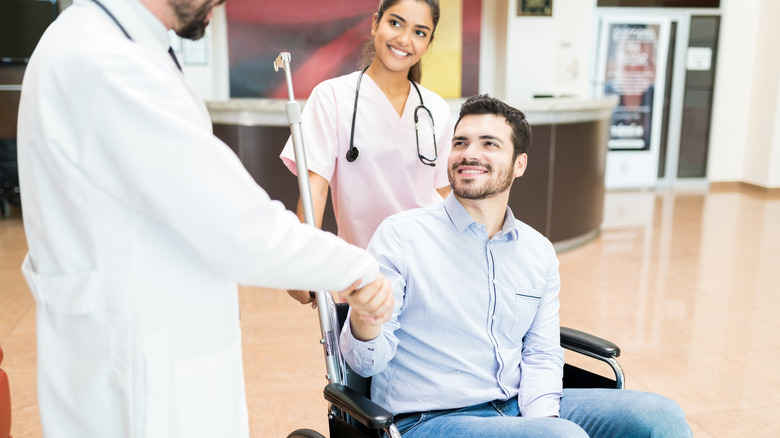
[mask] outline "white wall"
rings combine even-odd
[[[753,76],[751,82],[752,87],[751,94],[752,98],[748,111],[750,115],[746,142],[746,154],[744,180],[748,182],[764,186],[768,186],[773,176],[770,172],[771,158],[773,154],[772,147],[772,142],[774,135],[778,128],[774,123],[776,119],[778,89],[780,84],[780,58],[777,45],[780,40],[780,29],[777,25],[777,20],[780,16],[780,3],[775,0],[763,0],[760,6],[756,53]],[[779,179],[780,175],[776,175],[774,179]]]
[[[186,63],[186,58],[177,51],[177,55],[181,62],[185,79],[201,96],[205,100],[225,100],[229,98],[229,66],[227,36],[227,21],[224,7],[214,8],[214,13],[206,34],[204,38],[206,63],[190,65]],[[181,44],[189,44],[186,40]]]
[[[509,1],[506,16],[507,40],[505,54],[506,58],[505,93],[503,97],[510,101],[530,98],[536,94],[588,96],[590,90],[589,83],[589,62],[592,51],[592,30],[596,0],[556,0],[553,4],[553,13],[552,17],[526,16],[517,16],[517,1]]]
[[[777,43],[780,39],[780,28],[776,24],[780,19],[780,3],[775,0],[757,0],[748,2],[737,0],[723,0],[720,42],[716,77],[708,167],[708,179],[713,182],[724,181],[741,181],[771,188],[780,186],[780,109],[780,52],[777,48]]]
[[[723,1],[721,7],[722,11],[714,93],[713,98],[713,108],[707,171],[711,181],[741,181],[745,164],[745,142],[747,135],[749,116],[747,109],[750,103],[750,80],[755,62],[756,52],[757,27],[752,24],[758,22],[759,2],[744,2],[738,5],[733,1]]]
[[[482,11],[480,45],[479,93],[486,93],[496,97],[504,97],[506,93],[506,63],[507,21],[508,0],[482,1]]]
[[[755,97],[750,108],[751,120],[746,143],[747,149],[745,181],[768,187],[780,187],[780,172],[776,171],[780,150],[777,143],[780,127],[777,123],[780,85],[780,52],[777,45],[780,40],[780,28],[776,25],[780,17],[780,3],[776,0],[763,0],[760,11],[756,61],[752,95]],[[774,164],[775,172],[771,172]]]
[[[769,160],[769,174],[767,187],[780,187],[780,87],[778,87],[778,94],[776,99],[775,116],[773,124],[774,132],[771,144],[771,154]]]

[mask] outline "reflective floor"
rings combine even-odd
[[[561,307],[562,324],[608,338],[619,345],[628,388],[658,392],[681,403],[696,437],[759,437],[780,436],[780,333],[780,200],[742,192],[661,192],[612,192],[607,195],[602,234],[592,242],[560,254],[562,282]],[[325,372],[316,313],[297,304],[280,291],[244,288],[241,293],[248,404],[252,437],[283,437],[298,427],[326,431],[326,404],[322,399]],[[26,247],[18,208],[9,219],[0,219],[0,342],[6,354],[2,367],[11,375],[14,437],[41,437],[35,394],[35,353],[34,304],[19,270]]]

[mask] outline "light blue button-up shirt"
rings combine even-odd
[[[392,319],[384,324],[382,335],[368,342],[357,341],[346,324],[341,336],[341,347],[346,361],[359,375],[372,376],[371,399],[395,414],[464,407],[517,396],[521,415],[529,417],[558,415],[562,386],[563,351],[559,339],[559,299],[560,281],[557,258],[552,244],[534,229],[515,219],[508,206],[503,228],[489,240],[485,225],[475,222],[451,193],[446,200],[428,207],[410,210],[387,218],[374,234],[368,249],[378,260],[381,271],[391,282],[396,301]]]

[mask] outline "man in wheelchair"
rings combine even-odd
[[[345,361],[361,376],[372,376],[371,399],[394,414],[394,423],[404,437],[576,437],[583,436],[678,437],[692,436],[682,410],[675,402],[659,395],[629,390],[589,389],[562,389],[563,350],[560,345],[558,261],[552,244],[535,230],[515,219],[507,204],[512,183],[525,172],[532,131],[522,112],[484,94],[465,101],[455,128],[451,154],[446,164],[453,192],[443,202],[391,216],[381,224],[367,248],[378,261],[383,275],[390,280],[396,303],[390,320],[381,325],[361,312],[366,306],[353,306],[340,338]],[[360,301],[359,293],[354,293],[350,301]]]

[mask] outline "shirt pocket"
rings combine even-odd
[[[37,305],[41,308],[52,313],[71,315],[85,315],[105,309],[105,297],[102,290],[100,278],[97,272],[93,270],[74,273],[51,275],[37,273],[28,253],[25,258],[22,265],[22,271]]]
[[[521,343],[523,338],[530,327],[536,315],[543,291],[543,289],[536,289],[525,288],[514,290],[514,315],[513,322],[509,331],[508,335],[511,341],[515,344]]]

